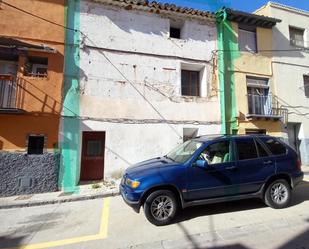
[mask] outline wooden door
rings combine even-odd
[[[83,181],[98,180],[102,180],[104,176],[104,162],[105,140],[105,132],[99,132],[91,131],[89,132],[83,132],[82,139],[82,150],[81,167],[81,171],[80,180]]]

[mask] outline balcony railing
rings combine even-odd
[[[13,75],[7,74],[0,74],[0,112],[3,113],[20,113],[25,112],[18,107],[17,98],[19,89],[17,80],[16,79]]]
[[[4,109],[6,108],[10,109],[11,108],[15,108],[16,106],[16,95],[17,89],[16,82],[13,75],[5,74],[0,74],[0,108]]]
[[[278,100],[277,97],[271,94],[265,95],[261,95],[249,94],[247,95],[248,99],[248,109],[249,113],[247,114],[247,118],[257,118],[282,119],[283,122],[287,122],[287,117],[288,113],[287,109],[283,108],[281,108]]]

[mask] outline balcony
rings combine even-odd
[[[288,110],[284,108],[281,108],[278,100],[276,96],[271,94],[265,95],[259,95],[249,94],[247,95],[248,101],[248,108],[249,112],[246,116],[247,119],[252,120],[260,119],[269,120],[281,120],[285,123],[287,122]]]
[[[17,105],[17,98],[18,90],[19,88],[14,76],[9,74],[0,74],[0,113],[23,113],[24,111],[18,108]]]

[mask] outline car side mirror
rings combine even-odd
[[[197,167],[205,169],[209,167],[209,165],[207,161],[205,160],[197,160],[195,163],[195,164]]]

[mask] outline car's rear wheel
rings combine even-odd
[[[144,204],[144,211],[145,215],[149,222],[150,222],[155,225],[160,226],[170,224],[172,220],[175,216],[178,208],[176,197],[175,197],[174,193],[168,190],[157,190],[150,194],[147,198]]]
[[[265,192],[265,196],[264,197],[266,205],[276,209],[284,208],[288,206],[290,202],[291,196],[291,188],[289,184],[286,180],[282,179],[278,179],[280,180],[276,180],[270,184],[267,188]]]

